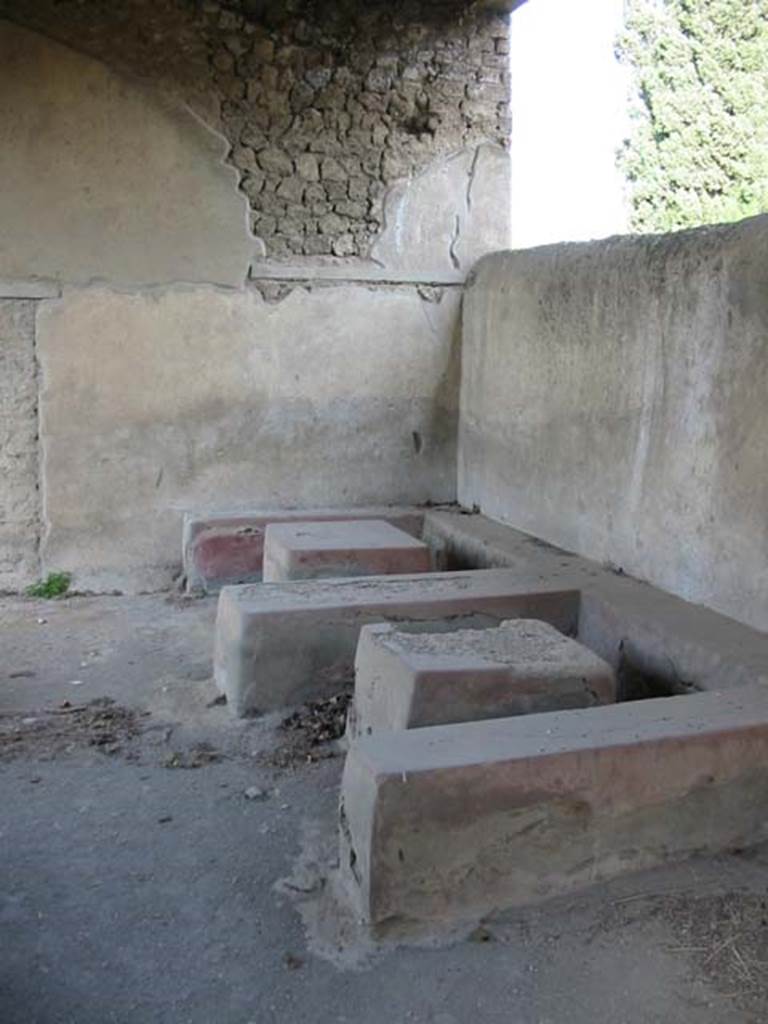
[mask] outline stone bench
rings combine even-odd
[[[355,662],[355,691],[353,712],[350,716],[350,735],[367,734],[380,729],[412,728],[583,707],[612,702],[616,700],[616,680],[612,667],[581,644],[564,636],[549,624],[527,619],[505,621],[497,628],[482,630],[459,630],[449,633],[407,633],[390,624],[366,625],[361,630]]]
[[[340,871],[343,887],[358,913],[379,933],[472,921],[495,910],[539,901],[619,874],[700,853],[747,846],[768,838],[768,687],[759,684],[730,690],[531,716],[374,734],[351,744],[342,782]]]
[[[381,519],[364,520],[273,523],[267,525],[264,540],[263,575],[264,582],[278,582],[292,580],[428,572],[431,568],[430,548],[421,541]]]
[[[352,519],[382,519],[415,537],[420,537],[424,518],[422,510],[406,507],[376,507],[357,509],[268,510],[247,512],[186,514],[184,521],[182,549],[183,569],[188,589],[216,592],[226,585],[260,581],[262,577],[264,536],[267,525],[271,523],[303,521],[340,521]]]
[[[220,593],[217,616],[214,664],[216,683],[237,716],[267,711],[332,694],[354,679],[354,660],[360,627],[373,622],[421,623],[430,631],[495,626],[505,619],[525,617],[545,620],[564,633],[574,633],[578,619],[579,592],[540,582],[538,576],[529,577],[509,570],[483,570],[471,572],[422,574],[354,579],[335,579],[226,587]]]

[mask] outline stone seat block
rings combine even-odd
[[[541,582],[538,574],[530,577],[513,570],[484,570],[452,573],[424,573],[412,575],[302,581],[225,587],[220,594],[217,614],[214,661],[216,683],[237,716],[267,711],[332,694],[353,681],[355,652],[360,629],[364,624],[388,621],[431,632],[461,628],[498,626],[505,619],[520,617],[543,619],[565,633],[574,633],[579,615],[579,591]]]
[[[470,921],[501,908],[532,903],[636,869],[646,869],[666,861],[761,842],[768,834],[768,687],[758,684],[733,689],[531,716],[379,733],[357,739],[350,747],[342,781],[340,879],[357,912],[381,933]]]
[[[269,523],[266,528],[264,543],[263,578],[265,582],[278,582],[290,580],[429,572],[431,568],[430,549],[426,544],[385,521],[369,520]]]
[[[357,509],[268,510],[247,512],[189,514],[185,517],[183,540],[183,568],[188,588],[216,593],[224,585],[261,581],[262,577],[265,529],[269,523],[304,521],[342,521],[352,519],[382,519],[415,537],[420,537],[423,524],[423,512],[417,508],[399,507],[376,507]]]
[[[442,634],[404,632],[391,624],[375,624],[362,627],[356,655],[354,708],[350,718],[350,734],[368,734],[380,729],[403,729],[577,708],[616,701],[616,680],[613,668],[583,645],[567,637],[547,623],[526,619],[503,621],[499,627],[483,630],[460,630]]]

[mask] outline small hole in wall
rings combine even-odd
[[[415,454],[420,454],[423,444],[421,434],[417,431],[412,431],[412,441]]]

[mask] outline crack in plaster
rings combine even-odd
[[[472,189],[476,176],[481,149],[479,145],[475,149],[470,167],[468,173],[467,187],[465,199],[467,212],[471,212],[472,202]]]
[[[449,256],[452,264],[456,270],[461,270],[461,264],[456,252],[456,247],[460,238],[461,228],[461,223],[460,216],[456,213],[454,223],[454,227],[449,248]]]

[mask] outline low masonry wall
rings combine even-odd
[[[618,568],[762,629],[768,627],[768,216],[731,226],[703,228],[671,235],[551,246],[487,256],[477,265],[465,294],[459,441],[459,502],[547,541]]]

